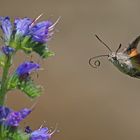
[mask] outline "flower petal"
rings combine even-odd
[[[5,55],[9,55],[13,53],[15,49],[8,46],[4,46],[3,45],[2,50]]]
[[[45,127],[34,131],[31,133],[30,140],[48,140],[50,138],[50,134],[48,133],[48,129],[49,128]]]
[[[40,65],[31,61],[27,61],[23,63],[17,68],[16,73],[17,75],[21,76],[25,74],[30,74],[31,72],[40,68]]]
[[[7,118],[5,117],[9,116],[7,115],[13,111],[9,108],[4,106],[0,106],[0,122],[2,122],[4,118],[5,119]]]
[[[24,109],[23,109],[19,111],[14,111],[8,114],[7,119],[6,117],[5,124],[7,124],[9,126],[18,126],[21,121],[28,116],[31,112],[31,110],[26,108]]]
[[[48,20],[49,21],[46,21],[40,22],[35,25],[31,28],[29,33],[32,37],[33,40],[38,42],[42,42],[42,43],[46,41],[46,39],[49,35],[49,27],[50,27],[54,24],[52,22]]]
[[[8,17],[0,17],[1,28],[4,34],[4,38],[6,42],[10,41],[10,39],[12,32],[12,25],[10,21],[10,18]]]
[[[28,31],[30,24],[31,26],[32,20],[30,18],[26,18],[20,19],[22,18],[16,18],[14,24],[16,31],[16,35],[26,35],[27,34],[29,30]]]

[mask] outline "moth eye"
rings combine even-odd
[[[127,51],[128,55],[130,55],[132,51],[131,49]]]
[[[116,56],[111,58],[115,59],[113,60],[117,60],[117,57]]]

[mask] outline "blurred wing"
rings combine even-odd
[[[138,55],[139,55],[138,51],[137,50],[138,43],[140,42],[140,36],[138,36],[129,46],[129,47],[125,49],[124,53],[128,54],[128,55],[131,57],[129,58],[134,57]],[[139,57],[140,56],[138,56],[138,57]]]
[[[132,64],[135,72],[134,76],[136,77],[140,77],[140,54],[139,54],[137,55],[136,55],[130,58]]]
[[[131,61],[131,63],[133,67],[129,72],[130,72],[130,76],[137,78],[139,78],[140,80],[140,54],[137,55],[132,57],[128,59],[132,60]]]

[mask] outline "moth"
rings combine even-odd
[[[139,36],[128,45],[128,47],[124,48],[121,52],[120,50],[122,45],[120,44],[116,51],[114,53],[108,45],[104,42],[96,35],[94,36],[108,49],[110,53],[109,54],[94,56],[96,57],[91,57],[89,60],[90,67],[91,65],[94,68],[98,68],[96,67],[100,66],[100,61],[98,60],[94,61],[94,64],[93,61],[94,59],[102,57],[107,57],[110,62],[123,73],[135,78],[140,78],[140,54],[137,49],[137,47],[140,41],[140,36]]]

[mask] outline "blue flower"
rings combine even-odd
[[[28,36],[30,37],[34,40],[32,41],[44,43],[48,41],[48,37],[49,39],[51,35],[50,32],[50,28],[51,28],[53,24],[52,22],[48,20],[46,21],[40,22],[36,24],[37,19],[39,19],[39,18],[41,15],[38,17],[34,20],[33,20],[29,18],[22,18],[24,19],[17,18],[14,23],[15,28],[16,32],[16,37],[17,35]],[[52,29],[51,30],[52,32]]]
[[[5,124],[9,126],[13,126],[17,127],[21,121],[25,118],[31,113],[31,109],[30,109],[24,108],[26,109],[23,109],[19,111],[14,111],[8,114],[7,118],[6,116]]]
[[[32,132],[30,136],[30,139],[28,140],[46,140],[50,139],[53,134],[55,133],[56,129],[52,132],[50,133],[47,127],[43,127],[45,128],[41,128]]]
[[[9,17],[0,17],[1,28],[5,36],[5,40],[9,42],[11,38],[12,35],[16,37],[14,38],[20,38],[21,41],[24,40],[24,37],[28,37],[27,36],[32,39],[32,41],[44,43],[46,43],[51,36],[52,36],[53,32],[53,30],[55,26],[59,19],[53,24],[53,22],[49,20],[36,23],[37,21],[42,15],[41,15],[34,19],[35,20],[25,17],[27,18],[16,18],[14,22],[14,24],[13,28]]]
[[[29,32],[29,27],[33,21],[34,20],[29,19],[31,18],[26,18],[20,19],[22,18],[16,18],[14,22],[15,29],[16,35],[24,36],[25,35]]]
[[[26,126],[25,128],[25,132],[29,134],[32,132],[32,128],[31,130],[30,126]]]
[[[11,48],[15,48],[15,50],[16,50],[20,49],[25,51],[26,53],[30,53],[33,51],[39,54],[41,57],[46,58],[53,55],[53,53],[49,51],[47,46],[46,43],[51,39],[53,34],[54,34],[54,30],[55,26],[58,22],[60,18],[54,23],[52,21],[48,20],[40,22],[37,23],[37,20],[43,15],[41,15],[36,18],[37,19],[23,18],[16,18],[13,25],[12,24],[9,17],[0,17],[0,22],[1,28],[4,34],[4,41],[6,45],[6,46],[10,46]]]
[[[3,53],[8,56],[12,54],[13,53],[15,49],[8,46],[3,46],[2,49]]]
[[[16,73],[19,77],[25,75],[27,75],[28,76],[31,72],[39,69],[40,67],[40,65],[31,61],[27,61],[25,62],[20,65],[19,66],[16,71]]]
[[[0,17],[1,28],[4,34],[4,40],[5,42],[9,42],[12,34],[12,25],[10,21],[10,18],[8,17]]]
[[[22,118],[24,118],[31,113],[32,109],[25,108],[19,111],[21,115]]]
[[[50,27],[54,24],[50,21],[44,21],[36,24],[32,27],[30,29],[28,34],[31,35],[33,40],[37,42],[43,42],[41,43],[47,42],[50,37],[52,36],[50,32]]]
[[[0,106],[0,123],[1,123],[7,118],[8,114],[12,112],[12,111],[14,111],[9,108],[4,106]]]
[[[19,111],[13,111],[13,110],[9,108],[4,106],[0,106],[0,124],[8,126],[17,127],[21,121],[25,118],[31,113],[32,109],[29,109],[25,108]]]

